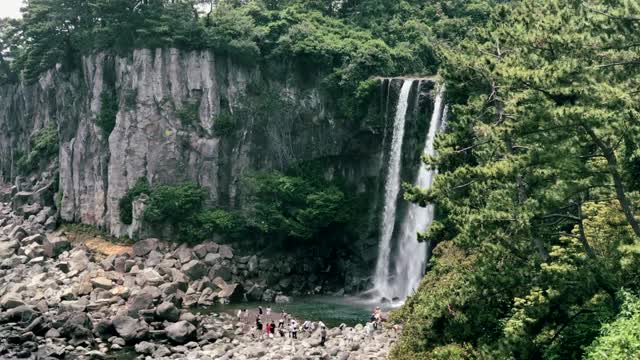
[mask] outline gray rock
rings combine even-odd
[[[21,226],[17,226],[12,229],[10,233],[8,234],[10,239],[20,241],[26,237],[28,235],[25,229]]]
[[[37,244],[43,244],[43,243],[46,238],[44,235],[40,234],[37,234],[25,237],[20,241],[24,245],[28,245],[36,243]]]
[[[142,320],[137,320],[132,318],[128,316],[121,315],[111,319],[116,332],[121,337],[127,342],[137,340],[143,339],[146,335],[149,329],[147,323]]]
[[[276,295],[274,291],[271,289],[266,289],[262,295],[262,301],[267,302],[273,302]]]
[[[198,260],[192,260],[182,266],[182,271],[193,280],[197,280],[201,278],[207,274],[208,270],[205,264]]]
[[[153,304],[153,299],[154,299],[153,295],[142,291],[134,295],[130,296],[127,302],[127,312],[129,316],[133,317],[137,317],[139,312],[142,310],[149,309]]]
[[[164,283],[164,278],[156,271],[152,269],[143,269],[136,274],[136,283],[140,286],[149,285],[153,286],[157,286]]]
[[[133,250],[134,256],[140,256],[138,257],[144,256],[150,253],[150,252],[158,249],[160,244],[160,240],[155,238],[150,238],[136,242],[133,246]]]
[[[91,282],[94,288],[99,288],[107,290],[109,290],[114,287],[113,286],[113,282],[111,280],[104,277],[97,277],[93,279],[92,278]]]
[[[19,240],[14,239],[8,241],[0,242],[0,258],[7,258],[13,256],[11,255],[15,255],[16,251],[20,246],[20,244]]]
[[[262,298],[265,288],[264,286],[257,284],[255,284],[249,288],[246,293],[247,297],[248,300],[253,301],[260,301]]]
[[[233,258],[233,253],[232,248],[228,245],[220,245],[218,251],[221,256],[226,259],[230,259]]]
[[[43,245],[44,251],[46,256],[53,258],[57,257],[63,252],[71,248],[71,244],[66,237],[56,236],[51,236],[51,235],[43,239]]]
[[[277,295],[275,298],[275,303],[282,304],[290,303],[291,302],[291,298],[287,296],[283,295]]]
[[[205,264],[211,266],[221,261],[221,255],[216,253],[208,253],[203,260]]]
[[[194,325],[189,322],[185,321],[180,321],[170,325],[165,328],[166,332],[168,338],[177,343],[182,344],[187,342],[195,337],[196,329]]]
[[[135,350],[137,353],[146,354],[152,354],[155,350],[155,344],[145,341],[143,341],[135,345]]]
[[[48,330],[45,335],[45,338],[60,338],[61,336],[60,332],[56,329],[54,328],[52,328]]]
[[[0,299],[0,306],[4,309],[11,309],[24,305],[24,303],[20,294],[18,293],[9,293],[5,295]]]
[[[174,322],[178,321],[180,316],[180,312],[174,304],[168,302],[164,302],[157,307],[155,312],[156,316],[159,320],[165,320],[170,322]]]

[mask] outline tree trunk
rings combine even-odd
[[[608,146],[596,135],[594,131],[586,126],[582,125],[583,128],[601,150],[607,162],[608,169],[613,179],[617,199],[629,224],[632,228],[635,235],[640,238],[640,227],[635,217],[625,192],[622,177],[618,170],[618,165],[616,156],[613,150]]]

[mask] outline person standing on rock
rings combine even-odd
[[[267,307],[266,310],[266,316],[270,316],[271,312],[271,308],[269,307]]]
[[[259,335],[260,339],[264,338],[263,337],[262,331],[263,329],[263,325],[261,321],[260,316],[257,316],[256,319],[256,329]]]
[[[327,330],[323,323],[321,326],[320,333],[321,337],[321,341],[320,345],[324,347],[325,345],[327,334]]]
[[[275,333],[276,326],[274,321],[272,319],[269,325],[269,337],[272,338],[274,337]]]
[[[291,321],[290,328],[291,336],[293,339],[297,339],[297,330],[298,332],[297,324],[296,320],[292,319]]]
[[[258,313],[260,316],[263,315],[263,310],[261,306],[258,306]]]
[[[278,322],[278,327],[279,329],[283,329],[284,327],[284,321],[283,317],[281,317]]]
[[[239,320],[242,316],[242,311],[240,308],[237,313],[237,317]]]

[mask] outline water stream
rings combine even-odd
[[[403,83],[399,96],[394,123],[385,187],[384,206],[380,235],[379,252],[374,278],[374,291],[377,296],[389,299],[403,300],[416,289],[424,273],[427,259],[427,243],[417,242],[417,233],[426,230],[433,220],[434,208],[430,204],[425,207],[421,207],[415,204],[409,204],[406,212],[400,221],[396,218],[398,198],[401,194],[400,187],[401,158],[409,95],[412,85],[415,80],[407,79]],[[439,88],[436,94],[428,131],[423,149],[423,153],[429,156],[435,155],[434,144],[435,136],[444,124],[444,88]],[[436,171],[422,163],[417,174],[414,184],[422,188],[430,188]]]

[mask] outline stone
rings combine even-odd
[[[43,244],[44,251],[46,256],[53,258],[58,257],[62,253],[70,249],[72,245],[66,237],[49,235],[43,240]]]
[[[283,295],[277,295],[275,298],[275,303],[280,304],[284,304],[289,303],[291,302],[291,298],[287,296]]]
[[[143,269],[136,274],[136,283],[140,286],[149,285],[153,286],[157,286],[165,282],[163,277],[156,271],[152,269]]]
[[[262,295],[262,301],[267,302],[273,302],[276,294],[275,293],[272,289],[266,289]]]
[[[225,284],[217,294],[217,298],[226,299],[229,301],[233,301],[242,300],[243,295],[242,292],[242,286],[239,284]]]
[[[220,254],[216,253],[208,253],[203,260],[205,264],[211,266],[217,263],[222,259]]]
[[[8,235],[10,239],[20,241],[23,239],[28,235],[25,229],[21,226],[15,226]]]
[[[232,259],[233,257],[233,252],[231,246],[227,245],[220,245],[218,251],[222,258],[228,259]]]
[[[258,260],[256,255],[252,255],[254,256],[251,256],[248,262],[248,268],[249,272],[254,273],[258,270]]]
[[[26,305],[22,305],[8,310],[0,315],[0,322],[10,322],[29,323],[37,317],[37,313],[33,307]]]
[[[86,340],[90,340],[92,336],[92,323],[87,314],[83,312],[76,312],[70,314],[67,318],[62,328],[61,333],[64,336],[71,339],[75,342],[80,342]]]
[[[175,305],[169,302],[164,302],[157,307],[155,312],[156,316],[159,320],[164,321],[175,322],[179,320],[180,315],[179,311]]]
[[[150,253],[150,252],[158,249],[160,244],[160,240],[155,238],[149,238],[136,242],[133,246],[133,252],[134,256],[142,257]]]
[[[135,319],[128,316],[120,315],[112,319],[112,323],[118,335],[127,342],[141,339],[145,337],[149,329],[148,325],[144,321]]]
[[[254,284],[247,290],[246,295],[248,300],[253,301],[260,301],[265,290],[264,286],[258,284]]]
[[[201,278],[207,274],[208,270],[205,264],[198,260],[192,260],[183,265],[182,271],[193,280],[197,280]]]
[[[61,336],[60,332],[56,329],[54,328],[50,328],[45,334],[45,338],[60,338]]]
[[[153,295],[145,292],[140,292],[136,294],[131,296],[130,296],[127,302],[127,312],[129,316],[133,317],[137,317],[139,312],[142,310],[149,309],[153,304]]]
[[[36,234],[34,235],[28,236],[22,239],[21,242],[24,245],[28,245],[36,243],[37,244],[43,244],[46,238],[44,235],[40,234]]]
[[[209,252],[209,249],[207,245],[208,244],[199,244],[195,246],[194,246],[192,250],[199,259],[204,259]]]
[[[193,258],[193,254],[192,250],[185,245],[181,245],[175,252],[174,255],[182,264],[184,264],[192,260]]]
[[[129,296],[130,295],[130,291],[128,287],[120,285],[113,287],[110,291],[111,295],[118,296],[126,300]]]
[[[231,281],[232,277],[232,270],[229,264],[223,263],[217,263],[210,269],[209,274],[208,273],[209,278],[213,278],[220,277],[226,281]]]
[[[0,306],[4,309],[12,309],[24,305],[24,303],[20,294],[18,293],[9,293],[5,295],[0,299]]]
[[[136,344],[134,348],[137,353],[146,354],[152,354],[155,350],[155,345],[152,343],[145,341],[139,342],[141,343]]]
[[[194,338],[196,331],[196,327],[189,322],[185,321],[180,321],[170,325],[165,328],[167,336],[170,339],[174,342],[179,344],[183,344]]]
[[[107,290],[109,290],[113,288],[113,283],[110,279],[103,277],[97,277],[91,280],[91,282],[94,288],[99,288]]]
[[[19,240],[15,240],[3,241],[5,242],[0,242],[0,258],[7,258],[13,256],[11,255],[15,255],[16,251],[20,246]]]

